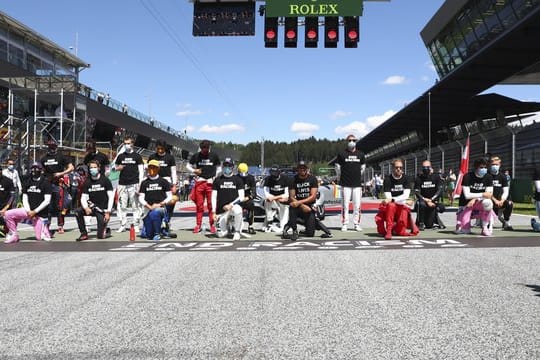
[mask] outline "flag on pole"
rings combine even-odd
[[[464,175],[468,172],[469,164],[470,143],[470,139],[471,138],[467,137],[466,145],[465,146],[462,154],[459,174],[456,183],[455,189],[453,194],[453,198],[457,198],[461,195],[462,189],[462,182]]]

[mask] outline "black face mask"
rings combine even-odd
[[[428,175],[429,174],[431,169],[428,167],[423,167],[422,169],[422,173],[425,175]]]
[[[31,169],[31,176],[34,178],[38,178],[40,177],[42,172],[40,171],[42,170],[36,169]]]

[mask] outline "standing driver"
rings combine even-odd
[[[335,164],[335,169],[342,192],[341,213],[341,220],[342,226],[341,231],[347,231],[349,222],[349,205],[352,198],[353,210],[353,223],[355,231],[362,231],[360,224],[361,211],[362,185],[362,175],[365,168],[365,157],[364,153],[356,148],[357,138],[353,135],[348,135],[346,139],[347,145],[346,149],[338,154]]]
[[[133,146],[133,139],[129,136],[124,139],[124,145],[125,151],[117,156],[115,163],[116,170],[120,172],[119,180],[117,189],[119,198],[118,203],[118,215],[121,224],[117,232],[122,232],[126,230],[127,222],[127,217],[128,203],[130,204],[133,212],[133,218],[132,222],[135,232],[139,233],[139,224],[142,210],[138,198],[139,186],[143,179],[144,174],[143,169],[143,160],[140,154],[135,152]]]
[[[206,203],[209,217],[210,231],[213,235],[217,232],[214,222],[212,198],[212,185],[217,173],[221,172],[219,156],[211,151],[210,141],[204,139],[199,145],[200,151],[192,156],[186,168],[195,175],[195,183],[193,193],[193,199],[196,205],[196,225],[192,233],[199,233],[202,229],[202,220],[204,212],[204,204],[206,200]]]
[[[65,190],[67,193],[67,188],[60,189],[61,186],[65,186],[63,183],[63,179],[64,175],[71,173],[74,169],[71,159],[58,152],[58,145],[52,138],[47,142],[48,150],[45,156],[41,158],[41,163],[44,169],[44,178],[50,182],[52,189],[52,196],[49,205],[48,223],[50,224],[53,215],[57,215],[58,233],[60,234],[64,233],[64,223],[65,217],[61,211],[63,207],[63,200],[61,197]]]

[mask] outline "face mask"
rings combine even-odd
[[[347,146],[348,149],[351,150],[355,148],[356,146],[356,142],[354,141],[348,141]]]
[[[500,167],[499,165],[491,165],[490,169],[491,173],[496,174],[498,174]]]
[[[31,172],[32,177],[35,178],[39,178],[41,175],[41,170],[37,169],[32,169]]]
[[[477,172],[477,175],[480,177],[484,177],[487,173],[487,168],[479,168]]]
[[[202,148],[201,150],[201,154],[206,155],[208,155],[209,151],[209,148]]]
[[[223,170],[223,174],[226,176],[231,176],[233,172],[233,169],[229,167],[224,167]]]
[[[14,165],[8,165],[8,170],[13,171],[15,169]]]
[[[51,154],[55,154],[57,151],[57,147],[53,146],[50,146],[48,149],[48,153]]]
[[[246,177],[247,176],[247,172],[243,173],[239,173],[238,175],[241,177]]]
[[[98,172],[99,174],[99,169],[95,168],[90,168],[89,171],[90,175],[94,177],[97,176]]]
[[[125,150],[129,152],[130,151],[132,150],[132,145],[130,144],[125,144]]]
[[[422,173],[426,175],[428,175],[429,174],[431,169],[429,168],[431,167],[423,167],[422,169]]]

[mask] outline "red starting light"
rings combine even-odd
[[[359,17],[344,17],[344,25],[346,37],[345,42],[345,48],[356,48],[358,45],[360,32],[359,34]]]
[[[288,30],[286,33],[286,37],[289,39],[295,39],[296,37],[296,32],[292,30]]]
[[[309,39],[316,39],[318,35],[316,31],[314,30],[309,30],[307,33],[308,40]]]
[[[266,38],[270,40],[275,39],[276,35],[276,33],[272,30],[268,30],[266,33]]]
[[[332,40],[336,39],[338,35],[337,36],[337,31],[332,29],[327,32],[327,38],[331,40]]]
[[[265,47],[268,48],[277,48],[278,44],[277,35],[278,37],[278,18],[276,17],[265,17],[265,33],[264,31],[265,36],[264,41],[265,39]]]

